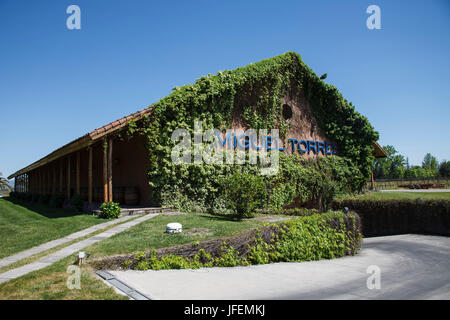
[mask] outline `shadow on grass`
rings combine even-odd
[[[43,204],[30,201],[22,200],[10,197],[3,197],[3,199],[11,203],[11,204],[18,205],[36,213],[45,217],[50,218],[60,218],[86,214],[87,213],[80,212],[73,209],[59,208],[55,208],[48,205]]]
[[[231,215],[222,215],[204,214],[199,214],[199,216],[210,219],[211,220],[230,221],[233,222],[241,222],[245,220],[246,219],[237,219],[235,216]]]

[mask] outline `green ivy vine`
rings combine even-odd
[[[341,158],[350,160],[339,164],[349,168],[344,170],[353,172],[354,166],[358,172],[348,188],[353,190],[361,189],[369,175],[372,161],[372,143],[378,139],[378,134],[365,117],[356,112],[354,106],[342,97],[335,87],[324,82],[305,64],[297,53],[288,52],[281,55],[242,67],[232,71],[222,71],[214,75],[203,76],[193,84],[174,88],[172,93],[154,104],[151,115],[140,120],[136,124],[133,120],[128,127],[130,135],[138,132],[145,136],[150,159],[147,173],[153,192],[153,200],[162,201],[165,193],[176,194],[187,201],[193,199],[198,202],[211,201],[210,196],[216,196],[220,189],[215,179],[236,170],[227,166],[203,165],[175,165],[171,160],[170,154],[174,144],[171,140],[171,134],[175,129],[184,128],[193,133],[194,121],[202,121],[204,129],[209,128],[223,129],[232,127],[233,119],[240,118],[246,128],[279,128],[281,138],[285,137],[290,125],[282,117],[282,99],[287,95],[294,99],[303,94],[311,104],[313,114],[328,138],[334,140],[339,146]],[[276,192],[280,194],[298,195],[298,190],[294,192],[292,186],[286,185]],[[320,169],[316,164],[314,170],[327,170],[324,166]],[[277,179],[280,186],[282,179]]]

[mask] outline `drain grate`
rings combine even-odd
[[[96,272],[97,275],[113,286],[127,295],[135,300],[151,300],[150,298],[121,281],[115,278],[115,276],[110,273],[106,271],[105,271],[100,270]]]

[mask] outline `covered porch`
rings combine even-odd
[[[158,205],[151,200],[151,191],[146,172],[149,156],[144,137],[136,134],[123,138],[119,133],[120,129],[126,126],[129,120],[137,120],[150,112],[150,107],[141,111],[97,129],[56,150],[45,157],[11,175],[9,178],[15,178],[15,191],[20,192],[25,192],[38,195],[51,195],[62,194],[68,202],[75,195],[79,195],[88,205],[91,210],[97,208],[101,203],[112,201],[117,202],[124,206],[153,206]]]

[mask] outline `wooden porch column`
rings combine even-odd
[[[55,195],[56,193],[56,168],[54,163],[53,168],[53,179],[52,194]]]
[[[51,193],[51,177],[50,166],[47,170],[47,185],[48,185],[46,193],[49,194]]]
[[[113,140],[111,137],[108,142],[109,142],[108,151],[108,201],[113,201],[113,192],[112,187],[113,189],[112,182],[112,162],[113,144]]]
[[[92,203],[93,193],[92,195],[93,189],[93,180],[92,170],[93,152],[92,147],[89,147],[88,152],[89,152],[88,167],[88,203],[90,204]]]
[[[374,190],[374,180],[373,167],[371,167],[371,189]]]
[[[67,199],[70,199],[70,176],[71,174],[70,169],[70,165],[71,159],[70,154],[67,159],[67,189],[66,191]]]
[[[76,194],[80,195],[80,153],[78,150],[76,158]]]
[[[106,141],[104,141],[103,150],[103,177],[104,195],[104,202],[108,202],[108,190],[107,171],[107,152],[108,146]]]
[[[59,182],[59,193],[62,194],[63,186],[63,159],[60,159]]]

